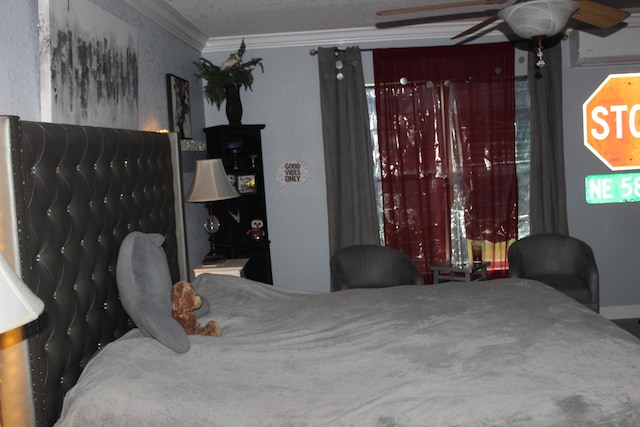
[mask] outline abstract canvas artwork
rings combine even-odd
[[[138,129],[138,76],[137,31],[130,25],[86,0],[39,0],[41,59],[41,105],[43,120],[84,125],[117,127],[132,129]]]

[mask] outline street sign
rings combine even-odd
[[[583,105],[583,120],[584,144],[590,150],[606,165],[612,170],[623,170],[640,169],[640,72],[631,74],[610,74],[591,95]]]
[[[587,204],[602,204],[613,203],[636,202],[640,202],[640,173],[622,173],[618,174],[592,175],[585,177],[585,196]]]

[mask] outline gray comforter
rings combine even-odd
[[[369,290],[358,289],[326,294],[311,294],[284,290],[235,277],[204,275],[194,283],[211,305],[211,312],[201,322],[215,318],[221,325],[223,337],[191,336],[191,351],[181,355],[134,330],[106,347],[90,362],[78,383],[67,395],[59,426],[386,426],[640,426],[640,341],[612,323],[545,285],[532,281],[508,279],[468,284],[454,283]]]

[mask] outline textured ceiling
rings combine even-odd
[[[385,27],[392,27],[408,23],[442,22],[443,15],[447,15],[446,20],[459,19],[479,19],[496,12],[490,12],[516,2],[511,0],[503,5],[464,7],[433,12],[426,12],[388,17],[378,17],[375,12],[379,10],[436,4],[451,4],[459,1],[435,0],[162,0],[210,38],[267,34],[360,28]],[[638,7],[638,0],[597,0],[601,3],[627,9]],[[451,16],[452,11],[458,14]]]

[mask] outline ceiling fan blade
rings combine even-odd
[[[474,33],[498,20],[498,16],[494,15],[477,24],[466,30],[452,37],[452,40],[455,39],[463,37]]]
[[[611,7],[589,0],[578,0],[579,8],[571,17],[579,21],[604,29],[610,28],[615,25],[623,21],[630,16],[630,13],[622,10]]]
[[[413,7],[395,9],[383,10],[375,13],[379,16],[386,16],[422,12],[451,8],[462,7],[503,4],[509,0],[473,0],[471,1],[467,1],[454,3],[444,4],[429,5]]]

